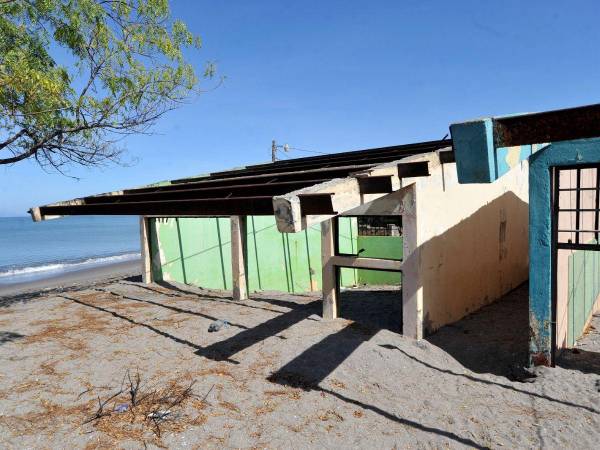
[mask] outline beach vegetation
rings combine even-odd
[[[199,70],[189,62],[190,56],[201,47],[201,39],[190,31],[185,23],[173,17],[167,0],[0,0],[0,164],[11,164],[31,158],[45,168],[62,171],[71,164],[93,166],[120,160],[122,138],[130,134],[147,133],[160,117],[199,93],[199,78],[209,79],[215,77],[215,65],[209,62]]]

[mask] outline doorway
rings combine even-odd
[[[556,358],[563,349],[574,347],[578,338],[584,334],[594,313],[599,311],[600,278],[600,163],[551,167],[552,193],[552,295],[551,315],[552,319],[551,363],[555,366]]]

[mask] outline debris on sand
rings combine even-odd
[[[194,380],[184,385],[178,380],[169,382],[162,386],[148,384],[143,381],[139,371],[133,377],[129,369],[123,378],[120,388],[103,400],[97,395],[97,406],[94,411],[83,423],[93,425],[96,429],[105,433],[115,439],[127,438],[136,440],[159,439],[164,431],[179,431],[196,422],[198,418],[185,414],[188,401],[196,397],[193,392]]]
[[[217,332],[221,330],[223,328],[229,328],[229,325],[230,326],[228,321],[223,319],[218,319],[220,320],[216,320],[209,325],[208,332],[212,333],[213,332]]]

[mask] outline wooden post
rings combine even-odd
[[[150,243],[149,230],[149,219],[143,216],[140,216],[140,244],[141,252],[142,274],[142,283],[148,284],[153,282],[152,278],[151,261]]]
[[[243,300],[248,298],[247,283],[246,272],[247,274],[247,220],[246,216],[230,216],[231,228],[231,251],[233,298],[235,300]]]
[[[333,260],[336,250],[336,223],[337,217],[321,222],[322,281],[323,297],[323,319],[335,319],[338,315],[338,273],[339,269],[333,264]]]

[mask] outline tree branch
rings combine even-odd
[[[1,143],[0,144],[0,150],[1,150],[13,143],[28,132],[27,128],[23,128],[13,136],[10,138]]]

